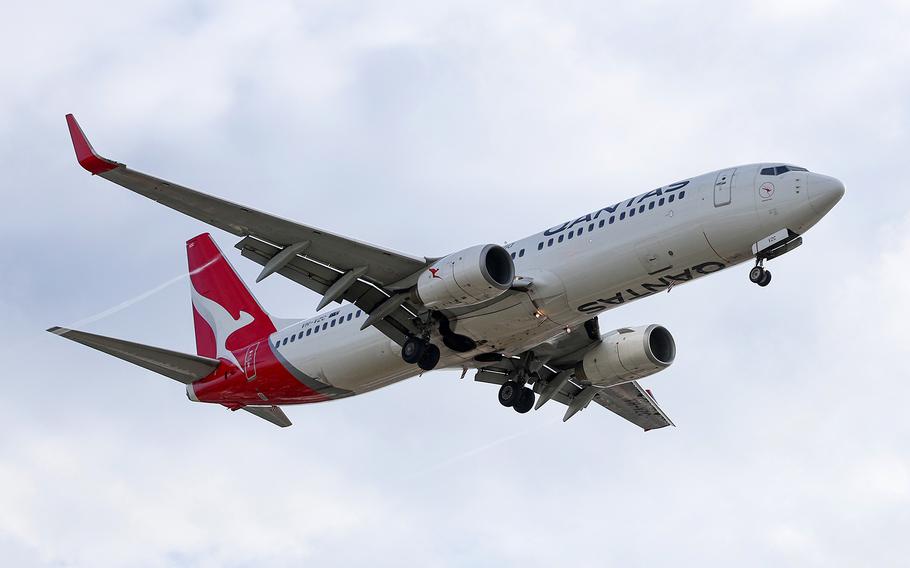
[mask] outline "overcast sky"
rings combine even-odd
[[[900,566],[910,554],[910,439],[907,323],[910,319],[910,193],[906,183],[910,116],[910,6],[905,2],[772,1],[491,3],[487,2],[82,2],[5,2],[0,28],[0,157],[2,197],[0,300],[4,395],[0,398],[0,557],[4,566],[636,566]],[[185,273],[184,240],[209,229],[248,283],[259,271],[232,248],[237,239],[90,175],[77,166],[63,119],[73,111],[99,152],[140,170],[329,230],[418,255],[440,255],[474,244],[514,240],[628,196],[708,171],[747,162],[782,160],[835,176],[846,183],[847,195],[792,254],[771,262],[775,282],[764,290],[747,282],[747,264],[600,316],[602,329],[659,322],[674,332],[680,350],[675,365],[645,382],[678,426],[648,433],[595,406],[563,424],[559,404],[521,416],[499,406],[495,388],[442,370],[355,399],[286,409],[295,426],[282,430],[247,414],[188,402],[180,384],[43,332],[48,326],[78,323],[88,331],[193,352],[189,286],[184,278],[106,317],[93,318]],[[272,277],[252,288],[266,307],[281,317],[311,316],[319,297],[286,279]]]

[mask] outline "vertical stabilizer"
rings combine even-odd
[[[276,326],[270,317],[262,308],[225,258],[209,234],[205,233],[187,241],[187,253],[191,284],[191,291],[197,350],[197,355],[213,358],[226,358],[242,368],[240,362],[244,348],[276,332]]]

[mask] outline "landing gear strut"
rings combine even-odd
[[[751,269],[749,275],[750,281],[762,287],[767,286],[770,282],[772,277],[771,272],[763,267],[763,259],[756,259],[756,266]]]
[[[407,363],[412,364],[416,364],[423,370],[428,371],[433,369],[438,364],[440,357],[440,352],[439,348],[425,340],[414,336],[408,338],[402,348],[401,357]]]

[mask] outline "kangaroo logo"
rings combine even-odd
[[[436,273],[438,273],[440,269],[438,268],[429,268],[429,270],[433,278],[441,279],[441,277]]]
[[[238,319],[235,320],[225,308],[216,302],[198,293],[193,285],[191,289],[192,295],[192,303],[195,309],[211,328],[215,337],[217,357],[227,359],[235,364],[239,368],[243,368],[233,352],[226,347],[226,341],[233,333],[253,322],[255,317],[244,311],[240,311]]]

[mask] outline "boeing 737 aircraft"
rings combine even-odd
[[[184,383],[188,399],[247,411],[282,427],[291,424],[279,405],[321,402],[364,393],[439,367],[476,371],[475,380],[499,385],[499,403],[523,414],[552,400],[567,406],[564,421],[594,402],[647,431],[673,424],[639,380],[671,366],[677,351],[672,334],[662,325],[631,326],[601,333],[596,315],[754,258],[749,279],[766,287],[772,278],[764,263],[800,246],[803,234],[832,209],[845,193],[841,181],[785,163],[763,163],[732,167],[679,181],[582,215],[506,245],[480,244],[435,259],[404,254],[277,217],[141,173],[96,154],[72,115],[66,117],[79,164],[89,172],[239,237],[239,254],[263,266],[257,282],[276,273],[323,295],[316,311],[339,303],[316,317],[287,321],[270,316],[258,303],[207,233],[194,237],[186,243],[196,341],[196,356],[55,326],[50,331]]]

